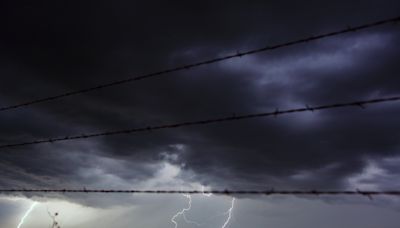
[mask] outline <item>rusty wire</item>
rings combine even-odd
[[[209,119],[176,123],[153,126],[142,127],[136,128],[108,131],[97,133],[81,134],[73,136],[69,136],[54,138],[30,141],[26,142],[7,144],[0,145],[0,149],[16,147],[39,144],[50,143],[62,141],[68,141],[80,139],[84,139],[103,136],[130,134],[141,132],[149,132],[163,129],[199,125],[233,121],[239,120],[272,116],[277,116],[285,114],[313,111],[328,109],[347,107],[358,107],[365,108],[365,105],[386,102],[392,102],[400,100],[400,96],[395,96],[393,97],[379,98],[367,100],[355,101],[343,103],[337,103],[325,105],[315,106],[311,106],[307,105],[302,108],[291,109],[281,110],[277,109],[271,112],[256,113],[243,115],[235,115],[226,117]]]
[[[102,84],[88,88],[75,90],[73,91],[63,93],[56,95],[8,106],[0,107],[0,112],[19,108],[35,104],[42,103],[67,97],[87,93],[92,91],[106,88],[128,83],[141,80],[155,77],[189,69],[205,65],[207,65],[223,61],[248,55],[264,52],[295,45],[317,40],[338,35],[362,30],[391,23],[395,23],[400,21],[400,16],[373,22],[354,27],[348,27],[344,29],[299,39],[270,46],[266,46],[259,48],[220,57],[185,65],[150,73],[131,77]]]

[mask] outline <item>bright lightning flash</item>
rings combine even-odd
[[[183,196],[187,198],[188,198],[188,204],[187,208],[183,208],[182,210],[178,212],[171,218],[171,222],[174,223],[175,227],[176,228],[178,227],[178,224],[175,219],[179,216],[181,215],[186,223],[193,224],[194,224],[198,226],[202,225],[198,223],[190,220],[186,218],[185,212],[189,211],[191,209],[192,205],[192,198],[190,194],[184,194]]]
[[[236,198],[232,198],[231,205],[231,206],[227,212],[225,214],[229,215],[228,216],[227,220],[225,222],[222,227],[223,228],[225,228],[228,224],[232,216],[232,212],[234,207],[235,199]]]
[[[34,202],[30,207],[28,210],[21,219],[17,227],[18,228],[19,228],[23,225],[25,220],[27,217],[32,211],[38,203],[39,202]]]
[[[175,228],[179,227],[178,226],[178,222],[177,224],[176,219],[178,216],[182,216],[184,221],[189,224],[193,224],[198,226],[202,226],[202,224],[192,221],[188,219],[187,218],[185,213],[188,211],[190,211],[192,206],[192,198],[190,194],[184,194],[182,195],[188,199],[188,206],[175,214],[171,219],[171,221],[175,226]],[[230,221],[232,217],[233,207],[234,209],[235,198],[232,198],[231,205],[231,207],[222,215],[226,215],[228,216],[226,220],[221,228],[226,228]],[[202,195],[207,197],[211,197],[212,195],[212,193],[205,193],[205,188],[206,187],[202,186]]]

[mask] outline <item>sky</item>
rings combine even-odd
[[[184,189],[247,189],[400,190],[400,102],[390,102],[358,108],[346,108],[294,114],[148,132],[0,149],[0,188]],[[0,2],[0,103],[2,107],[200,61],[303,38],[397,16],[400,11],[400,2],[395,0],[333,1],[139,1],[37,1],[5,0]],[[286,109],[399,95],[400,26],[391,24],[199,67],[26,107],[0,112],[0,145],[56,137],[253,113]],[[52,226],[54,212],[61,227],[101,227],[168,228],[215,227],[227,228],[246,227],[303,228],[308,227],[397,228],[400,221],[399,199],[395,197],[374,197],[372,201],[366,197],[228,196],[143,195],[91,194],[18,194],[0,194],[0,228],[17,227],[26,212],[24,228]]]

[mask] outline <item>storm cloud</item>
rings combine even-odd
[[[181,179],[217,188],[247,189],[252,188],[348,189],[367,180],[376,184],[363,186],[384,189],[395,188],[399,173],[400,123],[399,119],[400,107],[398,103],[387,103],[358,108],[347,108],[192,127],[169,129],[140,134],[104,137],[75,141],[0,150],[0,187],[125,188],[140,186],[158,176],[166,163],[178,167],[182,171]],[[271,45],[396,16],[400,9],[399,1],[372,1],[252,1],[218,2],[212,1],[190,2],[151,1],[141,2],[113,1],[2,1],[0,17],[1,32],[0,41],[0,107],[91,86],[267,45]],[[79,95],[0,113],[0,143],[4,144],[36,139],[187,121],[242,114],[357,100],[399,94],[400,84],[398,61],[400,57],[400,31],[397,24],[379,27],[249,56]],[[372,163],[379,168],[381,176],[366,176],[365,172]],[[78,197],[73,200],[93,204]],[[114,177],[107,183],[107,175]],[[152,187],[168,185],[163,183]]]

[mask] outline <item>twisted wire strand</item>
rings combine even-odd
[[[40,144],[51,143],[63,141],[67,141],[105,136],[129,134],[137,133],[142,132],[149,132],[163,129],[184,127],[187,126],[201,125],[233,121],[248,119],[265,117],[304,112],[311,112],[320,110],[329,109],[349,107],[358,107],[365,108],[365,105],[369,104],[373,104],[387,102],[394,102],[400,100],[400,96],[395,96],[393,97],[379,98],[367,100],[353,101],[352,102],[328,104],[329,105],[314,106],[310,106],[306,105],[306,107],[293,109],[281,110],[276,109],[275,111],[271,112],[256,113],[252,114],[242,115],[238,115],[202,120],[183,122],[177,123],[143,127],[110,131],[106,131],[98,133],[81,134],[73,136],[65,136],[63,137],[46,139],[30,141],[18,143],[0,145],[0,149],[17,147]]]
[[[395,17],[369,23],[354,27],[348,27],[344,29],[299,39],[274,45],[270,46],[266,46],[259,48],[220,57],[193,63],[146,74],[131,77],[102,84],[87,88],[70,91],[56,95],[28,101],[8,106],[0,107],[0,112],[46,102],[56,100],[67,97],[86,93],[106,88],[141,80],[160,76],[164,76],[171,73],[190,69],[223,61],[244,56],[273,50],[296,45],[325,38],[347,33],[354,32],[391,23],[395,23],[400,21],[400,16]]]
[[[113,194],[193,194],[204,194],[227,195],[308,195],[312,196],[313,195],[317,196],[322,195],[333,195],[366,196],[368,197],[380,195],[385,195],[400,196],[400,190],[380,191],[365,191],[357,189],[358,190],[276,190],[272,189],[266,190],[206,190],[153,190],[150,189],[146,190],[130,189],[132,190],[104,189],[89,189],[83,188],[85,189],[0,189],[0,193],[90,193]]]

